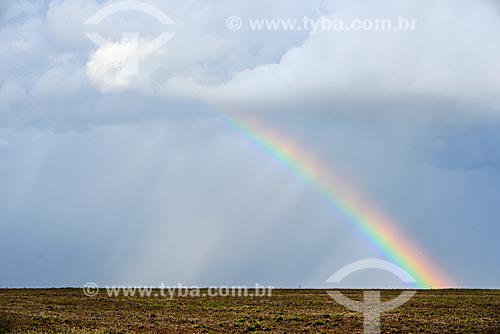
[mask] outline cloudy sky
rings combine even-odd
[[[225,114],[255,118],[284,137],[290,138],[397,223],[402,231],[461,287],[500,287],[500,250],[500,82],[500,2],[493,0],[304,1],[286,0],[142,1],[168,16],[175,24],[164,25],[154,17],[136,11],[116,13],[95,25],[85,24],[93,15],[114,2],[95,0],[2,0],[0,8],[0,286],[80,286],[90,281],[105,284],[236,285],[323,286],[330,275],[351,261],[382,256],[326,206],[321,194],[227,122]],[[419,20],[415,31],[312,31],[300,30],[255,31],[250,28],[250,19],[271,18],[301,20],[305,17],[346,20],[402,17]],[[175,35],[160,48],[147,52],[151,41],[164,32]],[[230,16],[241,17],[243,25],[239,30],[227,29]],[[108,42],[96,46],[85,33],[100,33]]]

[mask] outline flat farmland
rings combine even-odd
[[[271,297],[177,297],[173,298],[111,297],[102,289],[97,297],[86,297],[80,289],[0,289],[0,333],[173,333],[363,333],[363,315],[338,304],[323,290],[274,290]],[[500,291],[492,290],[424,290],[418,292],[409,302],[394,310],[383,314],[381,318],[381,333],[500,333]],[[348,298],[361,301],[363,297],[363,290],[341,290]],[[399,295],[401,291],[383,290],[382,301],[389,300]]]

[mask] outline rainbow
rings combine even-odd
[[[338,213],[363,236],[393,262],[408,272],[416,281],[416,287],[423,289],[453,287],[451,280],[435,265],[425,256],[421,249],[405,236],[389,218],[371,206],[357,193],[338,177],[333,176],[331,168],[327,169],[314,157],[290,139],[268,128],[256,119],[246,116],[224,113],[223,116],[226,122],[258,147],[264,150],[306,182],[312,184],[322,195],[333,209]]]

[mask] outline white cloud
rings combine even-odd
[[[51,106],[34,114],[32,109],[24,108],[20,119],[14,111],[5,117],[3,125],[29,119],[45,122],[44,116],[50,117],[55,124],[60,118],[67,122],[79,107],[66,105],[91,98],[107,98],[99,92],[122,91],[158,96],[163,98],[196,100],[220,108],[243,111],[291,110],[331,110],[388,109],[426,108],[433,103],[446,101],[448,109],[463,109],[473,105],[475,110],[499,110],[500,82],[500,46],[492,42],[500,33],[500,19],[497,2],[462,0],[446,2],[403,0],[396,3],[386,0],[373,3],[362,1],[249,1],[237,2],[226,0],[216,3],[193,0],[183,4],[172,1],[147,1],[162,10],[177,23],[169,29],[176,34],[164,47],[139,60],[139,75],[131,75],[129,65],[137,53],[158,28],[149,16],[116,14],[94,27],[84,26],[85,20],[106,4],[95,1],[71,0],[62,2],[53,0],[46,6],[35,6],[30,2],[18,1],[7,10],[14,19],[0,21],[0,41],[4,47],[0,51],[0,79],[5,87],[2,97],[3,110],[15,101],[39,106],[38,99],[53,100],[66,107]],[[301,19],[305,16],[318,18],[325,15],[346,20],[353,18],[395,18],[402,16],[420,19],[416,32],[320,32],[310,35],[305,32],[253,32],[246,28],[235,33],[225,27],[227,16],[238,15],[245,19],[264,17]],[[102,33],[110,42],[99,48],[83,35],[88,29]],[[128,28],[132,31],[140,31],[142,38],[137,42],[120,40]],[[8,82],[16,82],[18,93],[9,92]],[[106,114],[101,120],[96,116],[92,122],[112,122]]]
[[[225,66],[228,53],[250,48],[253,38],[260,38],[263,33],[254,32],[254,36],[243,35],[238,45],[227,42],[225,33],[211,34],[210,45],[216,45],[222,52],[199,48],[178,35],[179,42],[174,49],[144,61],[143,71],[140,76],[124,82],[121,72],[107,71],[97,78],[98,87],[131,86],[160,92],[167,96],[196,98],[224,107],[241,110],[256,110],[265,105],[284,110],[291,105],[307,105],[319,100],[327,106],[361,106],[381,104],[404,107],[404,100],[420,98],[453,101],[460,104],[475,104],[481,108],[498,110],[500,91],[500,46],[491,42],[500,32],[500,20],[494,2],[464,0],[437,4],[433,1],[406,0],[396,5],[389,0],[373,4],[357,1],[347,4],[337,1],[330,2],[330,15],[336,18],[396,18],[403,16],[420,20],[416,32],[323,32],[312,34],[302,45],[285,50],[279,62],[270,59],[260,64],[249,64],[244,68]],[[92,66],[107,68],[105,57],[91,57]],[[194,57],[176,58],[193,50]],[[123,51],[135,52],[130,48]]]
[[[91,55],[86,67],[86,73],[91,83],[103,91],[117,90],[127,88],[131,85],[133,77],[138,75],[141,57],[140,51],[144,44],[139,41],[129,40],[124,40],[118,43],[108,43],[100,47]]]

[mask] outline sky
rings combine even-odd
[[[167,15],[175,24],[162,25],[155,17],[137,11],[116,13],[95,25],[85,24],[97,11],[119,1],[75,0],[3,0],[0,7],[0,287],[82,286],[86,283],[138,285],[269,285],[281,287],[323,287],[328,277],[347,264],[361,259],[385,257],[328,206],[319,190],[254,142],[226,118],[227,114],[255,119],[297,144],[377,209],[385,213],[458,287],[500,287],[500,244],[496,238],[500,233],[500,44],[500,2],[492,0],[306,1],[285,0],[141,1]],[[248,19],[350,19],[408,18],[419,20],[415,31],[254,31]],[[351,284],[370,285],[374,279],[390,287],[398,283],[389,276],[356,274]],[[149,53],[150,42],[164,31],[174,35],[169,41]],[[228,17],[239,16],[244,24],[240,30],[227,29]],[[98,33],[108,41],[100,46],[93,43],[85,33]],[[137,33],[137,39],[123,33]]]

